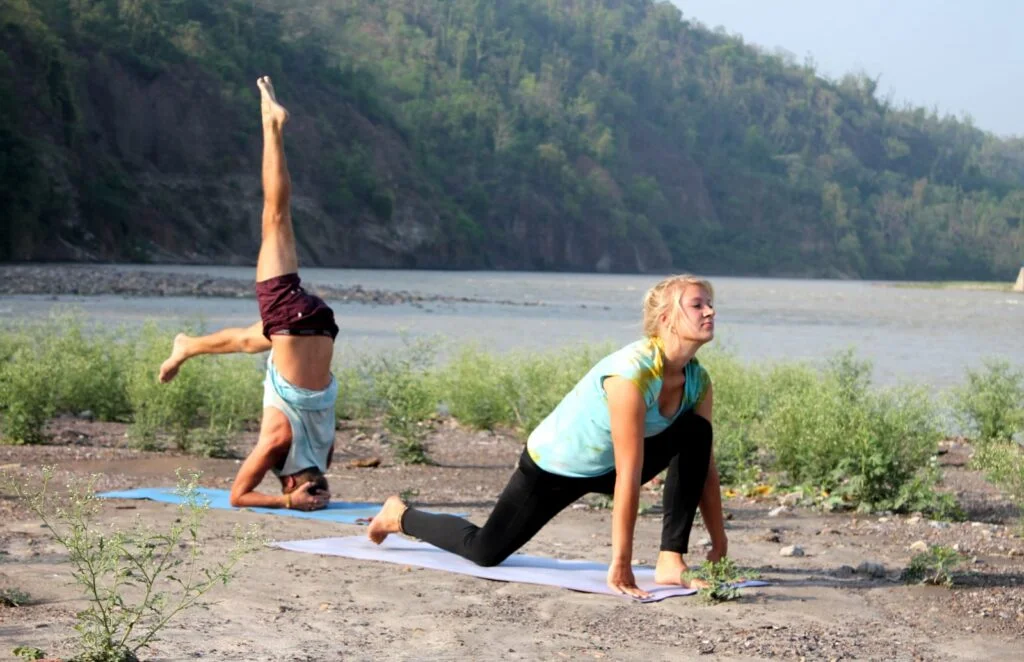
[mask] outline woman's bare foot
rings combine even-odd
[[[661,585],[673,585],[696,589],[706,588],[710,585],[703,580],[697,579],[685,580],[682,574],[689,570],[680,553],[666,552],[659,552],[655,570],[655,583]]]
[[[159,376],[160,383],[168,383],[176,376],[180,367],[189,357],[187,353],[187,345],[188,337],[184,334],[178,334],[173,341],[171,356],[160,366]]]
[[[367,534],[370,540],[376,544],[380,544],[390,533],[398,533],[402,531],[401,524],[402,517],[408,506],[397,496],[391,496],[385,502],[379,513],[374,517],[369,526]]]
[[[277,102],[271,80],[269,76],[264,76],[257,79],[257,85],[261,94],[261,111],[264,125],[268,124],[279,130],[289,118],[287,110]]]

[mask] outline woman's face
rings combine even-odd
[[[712,340],[714,336],[714,322],[715,312],[710,294],[707,290],[698,285],[688,285],[683,291],[680,297],[680,306],[681,310],[677,310],[671,326],[679,340],[706,343]]]

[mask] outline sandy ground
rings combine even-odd
[[[233,584],[215,590],[208,605],[180,615],[142,658],[153,660],[548,660],[571,659],[651,660],[708,659],[1024,660],[1024,547],[1016,510],[964,465],[969,449],[951,441],[944,456],[945,488],[956,492],[968,512],[968,521],[946,524],[908,516],[829,514],[798,507],[771,518],[768,512],[780,505],[777,496],[726,499],[731,555],[742,565],[759,569],[772,586],[745,590],[741,601],[712,607],[691,596],[645,605],[615,597],[583,594],[546,587],[503,583],[388,564],[309,555],[268,548],[248,556]],[[481,523],[511,471],[522,444],[510,435],[465,430],[447,421],[437,425],[429,440],[436,466],[408,467],[393,464],[387,443],[372,426],[338,430],[336,463],[329,477],[335,500],[378,500],[401,490],[417,490],[416,503],[433,509],[466,512]],[[85,604],[71,582],[65,554],[16,499],[0,496],[0,588],[13,587],[29,592],[34,600],[21,608],[0,607],[0,659],[10,658],[13,646],[29,644],[63,657],[72,654],[74,613]],[[99,489],[173,485],[177,466],[202,469],[204,486],[228,487],[238,462],[126,450],[123,425],[64,419],[52,424],[53,443],[34,447],[0,447],[0,465],[21,478],[36,476],[42,464],[56,465],[59,479],[100,473]],[[611,513],[584,500],[563,513],[523,550],[531,554],[607,562]],[[207,557],[216,558],[227,552],[235,524],[259,523],[268,539],[284,540],[362,534],[366,528],[236,512],[211,511],[205,529]],[[917,541],[961,546],[971,558],[969,571],[955,588],[903,585],[898,576],[913,555],[908,546]],[[104,504],[100,522],[127,525],[139,516],[156,525],[169,524],[177,514],[174,505],[112,501]],[[648,564],[656,558],[661,518],[654,513],[639,518],[635,557]],[[883,563],[888,574],[878,579],[847,571],[865,561]],[[378,468],[350,468],[349,460],[375,456],[384,460]],[[801,558],[781,557],[781,547],[800,544],[808,554]],[[252,446],[256,436],[251,431],[238,440],[239,453]],[[698,527],[690,543],[695,552],[705,532]],[[655,504],[660,497],[647,491],[641,501]]]

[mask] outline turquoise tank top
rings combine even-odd
[[[694,357],[685,367],[685,388],[679,409],[672,417],[665,417],[659,411],[658,398],[663,382],[664,352],[660,339],[646,338],[627,345],[600,360],[575,386],[529,436],[526,448],[534,462],[545,471],[566,477],[592,477],[610,472],[615,467],[607,395],[602,384],[607,377],[618,376],[631,380],[639,389],[645,402],[644,437],[651,437],[663,431],[680,415],[698,405],[706,394],[710,380],[706,371]]]

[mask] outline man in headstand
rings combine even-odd
[[[262,171],[264,202],[262,217],[262,241],[256,269],[256,293],[262,321],[245,329],[226,329],[203,338],[176,337],[170,358],[160,368],[160,382],[171,381],[183,362],[195,354],[241,352],[255,353],[270,350],[264,387],[263,412],[258,443],[239,468],[231,490],[230,503],[237,507],[278,507],[310,511],[326,507],[330,496],[324,474],[332,459],[335,428],[335,403],[338,387],[331,371],[334,339],[338,332],[333,312],[322,299],[304,291],[299,282],[297,253],[290,211],[290,180],[283,147],[283,128],[289,113],[277,102],[269,76],[256,80],[260,93],[264,145]],[[281,480],[282,496],[255,491],[269,470]]]

